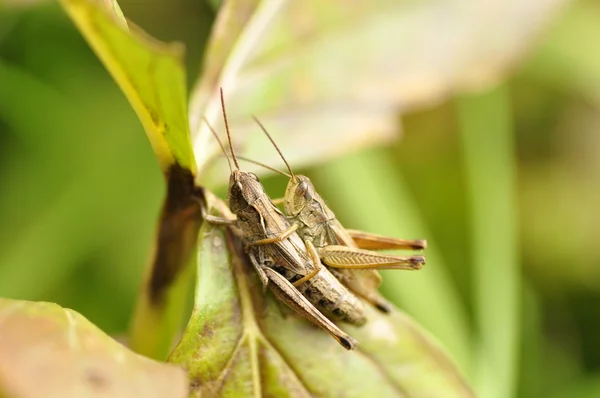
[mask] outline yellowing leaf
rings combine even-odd
[[[359,328],[340,325],[360,341],[357,351],[348,352],[321,329],[299,317],[273,297],[270,292],[265,293],[242,249],[232,234],[205,223],[200,232],[195,304],[192,316],[181,340],[169,360],[180,364],[188,371],[193,396],[220,397],[224,396],[247,397],[263,396],[282,397],[403,397],[473,397],[471,391],[441,348],[419,327],[398,311],[386,316],[368,308],[369,323]],[[208,202],[218,206],[212,198]]]
[[[110,1],[105,5],[93,0],[61,0],[61,3],[90,45],[121,88],[140,119],[156,154],[162,169],[166,173],[174,163],[195,173],[195,162],[190,143],[185,83],[185,72],[181,60],[183,52],[182,46],[176,43],[166,44],[153,39],[131,23],[127,23],[115,1]],[[110,116],[110,109],[99,110]]]
[[[186,272],[186,264],[194,248],[198,226],[201,220],[198,203],[193,197],[193,183],[196,167],[190,140],[185,85],[185,74],[181,60],[184,49],[180,45],[162,43],[148,36],[138,28],[127,22],[115,0],[62,0],[62,4],[86,39],[120,86],[139,117],[143,125],[167,180],[167,196],[158,228],[154,256],[148,266],[144,283],[131,324],[130,337],[131,348],[153,358],[165,358],[181,323],[189,277]]]
[[[0,299],[0,396],[25,398],[52,397],[60,398],[92,396],[97,397],[187,397],[186,375],[175,366],[156,362],[133,353],[104,333],[78,313],[51,303],[41,303],[4,299]]]

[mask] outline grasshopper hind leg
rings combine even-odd
[[[380,298],[380,299],[376,301],[374,299],[371,303],[380,311],[384,313],[391,313],[393,307],[391,303],[386,300],[382,298]]]
[[[361,297],[374,306],[378,311],[385,313],[391,313],[393,307],[391,303],[384,298],[379,294],[375,292],[368,293],[363,295],[358,292],[353,292]]]
[[[394,238],[375,234],[358,230],[346,229],[346,232],[350,235],[354,242],[359,248],[369,250],[422,250],[426,248],[427,244],[426,240],[421,239],[413,240]]]
[[[394,306],[384,298],[377,290],[381,280],[378,274],[373,270],[356,270],[329,268],[329,271],[344,285],[353,293],[372,305],[378,310],[383,313],[390,313]]]
[[[271,289],[276,296],[294,310],[301,315],[330,334],[338,343],[348,350],[352,350],[356,348],[358,343],[355,339],[341,330],[332,322],[309,302],[307,298],[302,295],[291,283],[280,274],[271,268],[265,268],[264,270],[270,282]]]

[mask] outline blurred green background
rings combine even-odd
[[[515,344],[520,356],[514,365],[515,397],[600,397],[600,252],[596,241],[600,231],[600,55],[595,40],[600,39],[600,5],[589,1],[573,2],[538,41],[521,66],[499,86],[486,93],[454,98],[427,109],[403,115],[403,138],[389,147],[369,150],[305,171],[346,226],[387,233],[400,219],[411,238],[429,239],[428,260],[446,268],[449,274],[440,288],[456,291],[467,314],[466,325],[475,337],[481,331],[504,333],[502,319],[516,319],[518,334],[506,344]],[[122,333],[126,328],[149,253],[164,190],[162,175],[143,129],[121,92],[60,8],[54,3],[0,10],[0,297],[52,301],[80,312],[109,333]],[[120,1],[124,14],[160,39],[186,42],[188,70],[196,72],[215,12],[209,3],[179,0],[173,3]],[[382,291],[403,308],[395,281],[399,278],[418,278],[418,274],[387,272]],[[268,190],[279,196],[287,181],[272,177],[264,180]],[[502,355],[512,347],[498,346],[491,355]],[[479,342],[471,339],[468,349],[476,353]],[[468,369],[469,377],[476,377],[477,369]],[[497,313],[515,307],[515,314]]]

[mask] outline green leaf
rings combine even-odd
[[[536,80],[541,80],[548,84],[556,86],[560,90],[576,90],[597,106],[600,102],[600,54],[589,50],[588,38],[600,35],[600,28],[598,21],[600,13],[595,7],[590,7],[587,2],[574,2],[572,6],[568,8],[562,17],[553,27],[543,42],[536,50],[524,69],[529,77]]]
[[[175,366],[156,362],[135,354],[108,336],[77,312],[49,303],[0,299],[0,396],[19,397],[79,397],[83,396],[106,397],[187,397],[186,375]]]
[[[415,396],[456,397],[472,397],[472,393],[439,345],[417,325],[397,310],[387,317],[370,308],[366,311],[370,321],[362,328],[341,326],[361,342],[357,351],[348,352],[321,329],[295,315],[269,292],[265,293],[239,244],[231,234],[205,223],[200,232],[195,302],[193,313],[181,340],[169,360],[182,365],[188,372],[191,382],[193,396],[230,396],[243,397],[266,396],[291,397],[333,396],[356,397],[374,396],[381,397]],[[209,197],[209,203],[222,209],[224,205]]]
[[[509,96],[505,88],[499,87],[483,95],[464,97],[459,100],[458,113],[461,129],[471,215],[472,233],[472,256],[474,267],[475,312],[480,336],[477,347],[476,368],[478,372],[475,384],[479,396],[494,398],[514,396],[519,365],[519,340],[521,305],[521,277],[517,241],[517,218],[516,159]]]
[[[243,30],[231,29],[236,45],[219,48],[211,43],[205,66],[208,73],[202,76],[194,90],[190,116],[193,143],[201,177],[209,185],[224,181],[225,168],[207,175],[207,166],[219,149],[213,137],[202,121],[203,115],[222,133],[218,87],[223,86],[235,145],[247,156],[271,164],[280,161],[249,116],[254,113],[271,132],[290,162],[296,167],[324,161],[336,155],[394,139],[398,132],[397,113],[431,104],[457,92],[487,87],[501,79],[522,56],[563,0],[523,2],[502,0],[480,3],[457,0],[442,3],[432,0],[410,1],[364,0],[347,7],[341,2],[262,1],[250,18],[244,10],[239,25],[245,23]],[[232,43],[221,36],[228,31],[227,19],[220,15],[214,27],[216,41]],[[225,5],[221,12],[236,13]],[[224,64],[223,53],[229,53]]]
[[[550,396],[553,398],[571,397],[576,398],[595,398],[600,396],[600,376],[597,372],[592,374],[589,376],[583,376],[578,378],[567,385],[559,389]]]
[[[130,343],[133,349],[152,358],[165,359],[180,326],[189,284],[189,269],[187,264],[196,242],[196,235],[201,218],[198,203],[193,197],[193,179],[196,168],[189,136],[184,69],[181,61],[183,50],[179,44],[165,44],[151,38],[139,29],[126,21],[116,1],[106,0],[103,4],[90,0],[63,0],[62,4],[86,39],[120,86],[143,125],[167,180],[167,196],[159,222],[154,253],[147,270],[142,290],[131,322]]]
[[[139,118],[151,143],[163,171],[166,173],[174,163],[195,173],[196,167],[193,153],[190,145],[185,83],[185,73],[182,62],[183,47],[176,43],[166,44],[151,38],[140,29],[125,20],[116,1],[105,1],[105,6],[95,0],[61,0],[61,3],[85,38],[123,91]]]

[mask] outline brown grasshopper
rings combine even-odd
[[[221,100],[225,125],[232,156],[236,169],[231,169],[228,193],[228,202],[230,210],[236,215],[236,219],[218,217],[205,214],[205,220],[217,224],[234,226],[245,245],[246,251],[264,286],[269,285],[278,297],[299,313],[328,332],[346,349],[354,349],[357,344],[356,340],[342,331],[318,310],[322,310],[352,324],[361,325],[366,321],[362,302],[345,288],[325,267],[321,267],[319,257],[313,252],[308,251],[303,241],[296,232],[297,225],[292,225],[266,194],[263,187],[255,174],[240,170],[236,156],[232,146],[224,104],[222,90]],[[224,148],[219,142],[225,154]]]
[[[277,201],[283,202],[286,215],[298,229],[300,235],[310,253],[315,253],[336,277],[353,292],[367,301],[383,312],[389,312],[392,305],[378,293],[377,289],[381,282],[381,277],[375,269],[402,269],[413,270],[420,269],[425,263],[424,256],[394,256],[374,252],[370,250],[402,249],[420,250],[426,248],[426,240],[406,240],[386,237],[361,231],[345,229],[318,193],[308,177],[294,174],[290,166],[272,138],[261,123],[255,117],[254,119],[275,147],[288,169],[289,175],[278,170],[248,159],[244,159],[268,168],[288,176],[289,181],[284,198]]]

